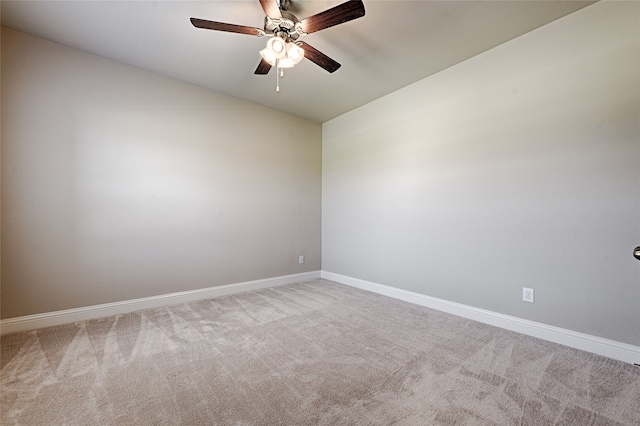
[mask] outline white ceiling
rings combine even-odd
[[[279,94],[275,93],[275,74],[273,69],[267,76],[253,75],[266,39],[246,35],[197,29],[188,20],[192,17],[262,28],[264,15],[258,0],[221,1],[5,1],[1,3],[2,25],[118,61],[317,121],[323,122],[483,52],[593,3],[589,1],[417,1],[392,1],[364,0],[366,15],[362,18],[308,35],[303,40],[343,65],[332,75],[306,59],[286,72]],[[292,0],[291,12],[302,19],[339,4],[344,1]]]

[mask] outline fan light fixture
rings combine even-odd
[[[284,77],[284,68],[292,68],[302,60],[304,56],[304,50],[291,41],[285,41],[285,39],[279,36],[274,36],[268,40],[266,47],[262,50],[260,52],[261,57],[271,66],[275,66],[277,70],[276,75],[276,91],[279,92],[279,78]]]

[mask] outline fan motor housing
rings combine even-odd
[[[281,11],[282,17],[280,18],[272,18],[268,16],[265,16],[264,30],[267,35],[279,35],[281,36],[286,35],[285,39],[289,39],[296,40],[300,35],[297,30],[296,25],[299,21],[294,15],[286,11]]]

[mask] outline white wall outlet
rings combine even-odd
[[[304,264],[305,258],[304,260],[304,256],[299,256],[299,264]]]
[[[530,288],[524,288],[523,286],[523,291],[522,300],[525,302],[533,303],[534,301],[534,290]]]

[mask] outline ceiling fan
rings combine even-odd
[[[272,67],[276,67],[277,71],[276,91],[279,92],[279,78],[284,76],[283,69],[292,67],[298,63],[305,57],[332,74],[342,66],[338,62],[304,42],[297,40],[302,36],[359,18],[366,14],[362,0],[351,0],[319,13],[301,20],[288,11],[290,7],[290,0],[259,0],[266,16],[263,29],[258,28],[194,18],[190,19],[192,24],[198,28],[236,33],[269,38],[266,48],[260,51],[262,59],[254,73],[260,75],[267,75]]]

